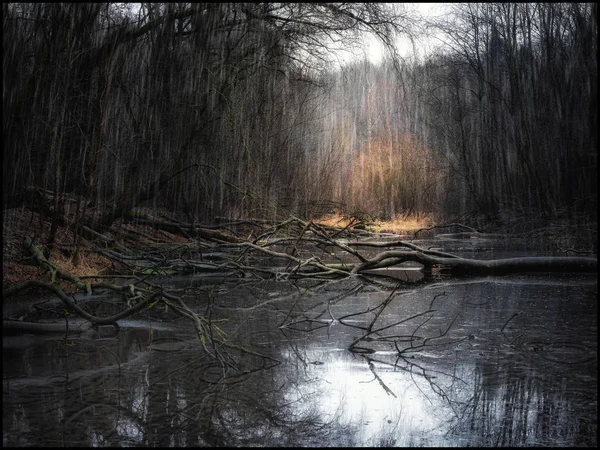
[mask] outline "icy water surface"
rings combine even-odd
[[[254,353],[221,348],[227,362],[219,364],[206,355],[188,323],[162,311],[144,321],[122,321],[120,334],[103,329],[91,340],[72,335],[3,337],[3,445],[8,446],[241,446],[596,446],[597,438],[597,275],[541,275],[436,280],[414,283],[369,284],[357,279],[328,282],[251,281],[190,278],[168,281],[169,287],[185,294],[187,303],[210,316],[232,343]],[[386,299],[388,303],[370,329],[381,331],[349,348],[368,328]]]

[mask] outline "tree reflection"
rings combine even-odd
[[[561,376],[557,381],[555,372],[548,374],[532,371],[524,367],[484,360],[477,363],[473,375],[473,398],[464,408],[464,414],[451,433],[460,436],[468,435],[474,445],[491,446],[532,445],[586,446],[596,442],[596,427],[590,420],[580,419],[585,416],[581,411],[576,412],[572,396],[581,397],[583,393],[573,391],[569,386],[569,381],[566,375]],[[595,407],[596,400],[585,401],[580,397],[578,405],[586,405],[590,410]]]
[[[15,379],[4,377],[4,413],[5,445],[34,445],[255,446],[472,445],[487,446],[538,445],[589,445],[596,442],[596,402],[593,376],[584,382],[582,377],[597,373],[597,360],[571,357],[572,364],[559,364],[562,353],[574,352],[571,347],[558,350],[556,340],[532,345],[525,330],[532,329],[527,310],[507,323],[515,308],[505,305],[498,308],[469,299],[490,297],[477,285],[448,289],[419,290],[419,297],[367,284],[359,280],[286,288],[279,286],[281,302],[256,295],[257,308],[231,303],[248,285],[214,294],[215,315],[230,319],[222,325],[230,345],[218,360],[207,355],[191,330],[166,331],[122,330],[117,339],[92,342],[74,341],[66,355],[63,341],[53,341],[17,355],[7,352],[3,358]],[[349,353],[350,344],[362,337],[361,344],[374,352]],[[476,339],[468,339],[476,327],[486,326]],[[574,365],[582,378],[573,378],[574,371],[563,369]],[[403,342],[414,351],[396,351]],[[525,292],[510,292],[511,297],[525,297]],[[440,334],[443,345],[432,345]],[[493,294],[504,299],[505,290]],[[237,345],[248,351],[236,351]]]

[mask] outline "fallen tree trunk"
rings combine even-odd
[[[137,211],[129,211],[127,215],[128,219],[138,224],[142,224],[151,226],[155,228],[175,234],[185,234],[187,230],[196,236],[203,239],[235,243],[240,243],[244,240],[212,229],[207,229],[184,223],[175,223],[171,222],[144,214]]]
[[[26,322],[14,320],[3,320],[3,334],[20,333],[45,334],[58,333],[65,333],[67,330],[67,323],[42,323]],[[82,333],[91,330],[91,322],[85,322],[75,325],[68,326],[68,331],[71,333]]]
[[[597,272],[597,259],[586,257],[524,257],[488,260],[478,260],[455,257],[451,258],[438,256],[424,251],[384,251],[373,258],[352,268],[351,273],[357,274],[367,270],[390,267],[410,261],[422,264],[426,270],[431,271],[434,266],[448,267],[453,274],[494,275],[502,275],[511,273],[530,272]]]

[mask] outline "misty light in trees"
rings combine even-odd
[[[143,204],[187,211],[191,222],[210,222],[219,217],[275,217],[293,213],[307,217],[321,214],[336,204],[384,217],[406,214],[434,214],[441,219],[478,211],[491,220],[515,211],[534,210],[550,216],[564,213],[596,215],[596,85],[595,7],[591,4],[448,4],[451,14],[429,20],[429,30],[444,44],[416,59],[401,58],[393,43],[425,28],[408,9],[388,4],[153,4],[43,4],[4,4],[4,95],[4,205],[19,205],[28,185],[56,192],[56,207],[67,207],[63,194],[80,194],[89,200],[84,207],[98,210],[98,222],[108,224],[134,206]],[[359,44],[368,33],[386,45],[386,55],[377,65],[363,58],[332,64],[333,50]]]

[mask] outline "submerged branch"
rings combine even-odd
[[[52,278],[51,282],[36,280],[29,280],[7,288],[3,290],[3,298],[8,298],[28,289],[39,288],[53,293],[65,304],[68,309],[95,326],[106,325],[112,325],[119,329],[117,321],[134,315],[145,309],[150,308],[160,301],[164,302],[171,310],[191,321],[195,329],[199,340],[206,353],[226,365],[231,365],[228,360],[236,361],[231,356],[222,352],[232,350],[248,355],[261,358],[263,362],[280,363],[275,358],[252,351],[232,342],[228,341],[223,332],[214,325],[210,317],[207,319],[189,308],[182,299],[149,282],[144,282],[151,287],[142,289],[132,284],[119,286],[108,283],[84,283],[77,277],[61,269],[46,259],[42,251],[35,245],[30,237],[25,237],[23,244],[39,266],[47,268],[50,272]],[[114,315],[101,317],[90,313],[78,305],[74,298],[69,297],[59,285],[58,278],[66,281],[75,286],[77,290],[85,292],[89,296],[99,289],[109,289],[122,296],[124,309]],[[26,322],[4,320],[5,330],[20,332],[51,332],[62,331],[65,327],[61,324],[39,324]],[[133,259],[133,257],[120,255],[120,260]],[[104,252],[109,256],[114,257],[113,252]],[[145,280],[133,276],[140,282]],[[210,342],[212,349],[207,347]],[[216,329],[217,333],[212,332]]]

